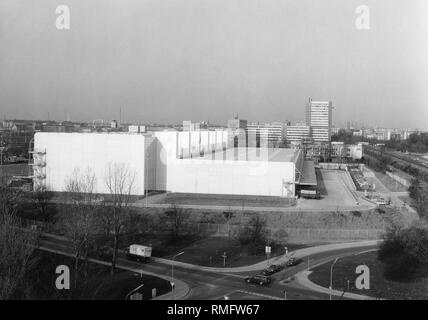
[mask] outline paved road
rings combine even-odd
[[[255,285],[250,285],[244,282],[244,277],[248,275],[257,274],[257,271],[246,273],[239,273],[235,274],[214,272],[208,271],[189,269],[178,266],[174,267],[174,278],[183,281],[190,289],[183,297],[178,297],[178,288],[176,292],[176,298],[207,300],[212,300],[223,299],[225,295],[230,295],[235,292],[243,293],[262,299],[284,299],[284,289],[287,295],[287,299],[297,299],[301,300],[314,299],[329,299],[328,295],[310,290],[300,286],[293,280],[285,282],[298,273],[308,268],[307,258],[303,258],[303,262],[297,266],[288,268],[272,276],[272,282],[270,286],[266,287],[262,287]],[[155,262],[145,264],[127,260],[123,256],[119,256],[118,263],[124,266],[150,274],[155,274],[166,279],[170,279],[171,273],[171,268],[168,264]],[[336,258],[365,251],[377,247],[375,245],[359,248],[352,248],[342,249],[314,254],[309,257],[309,266],[312,267],[332,260]],[[39,243],[43,247],[66,253],[70,253],[70,245],[67,241],[43,237]],[[171,298],[170,294],[167,298]]]

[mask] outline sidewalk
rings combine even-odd
[[[313,272],[311,271],[302,271],[295,276],[295,281],[300,285],[308,289],[319,292],[327,294],[331,294],[329,288],[326,288],[318,285],[309,280],[308,276]],[[342,295],[346,298],[357,300],[379,300],[379,299],[372,297],[364,295],[361,295],[353,293],[344,293],[338,290],[332,290],[332,295],[342,297]]]

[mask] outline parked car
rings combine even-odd
[[[248,283],[254,283],[262,286],[265,285],[269,285],[271,281],[269,277],[262,275],[258,275],[254,276],[245,278],[245,281]]]
[[[268,276],[280,271],[282,268],[282,266],[281,265],[277,265],[273,264],[266,269],[261,272],[261,275]]]
[[[291,257],[291,259],[290,257],[286,263],[286,266],[289,267],[297,265],[300,261],[301,260],[294,258],[296,257]]]

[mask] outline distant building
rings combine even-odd
[[[310,127],[311,135],[315,143],[316,142],[331,142],[332,117],[332,101],[314,101],[311,99],[309,99],[306,109],[306,125]]]
[[[117,120],[112,120],[111,123],[110,127],[113,129],[117,129],[118,128],[118,124]]]
[[[302,142],[310,138],[310,127],[306,125],[301,124],[297,124],[293,126],[287,126],[286,129],[286,139],[288,143],[291,143]]]
[[[133,133],[145,133],[146,131],[146,127],[143,125],[129,125],[128,128],[128,132]]]
[[[342,128],[335,127],[332,127],[331,132],[332,135],[336,135],[340,132],[338,131]]]
[[[360,143],[356,145],[348,145],[343,143],[345,142],[332,142],[331,145],[331,151],[330,155],[333,162],[341,162],[345,160],[354,160],[361,159],[362,157],[362,153],[363,145]]]
[[[199,131],[202,129],[207,130],[208,128],[208,123],[206,122],[196,122],[194,123],[188,120],[184,121],[183,120],[182,131],[188,132],[195,131]]]
[[[286,132],[287,122],[276,122],[266,123],[252,122],[247,124],[248,143],[250,147],[276,147],[285,140]]]
[[[247,124],[247,120],[239,119],[237,115],[234,119],[232,119],[228,120],[228,125],[227,129],[228,135],[228,147],[247,147],[248,145]]]

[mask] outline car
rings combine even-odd
[[[253,283],[257,284],[261,286],[265,285],[269,285],[271,281],[272,280],[268,277],[263,275],[255,275],[257,276],[247,277],[246,276],[245,281],[248,283]]]
[[[280,271],[282,268],[282,266],[281,265],[277,265],[273,264],[266,269],[261,272],[261,275],[268,276]]]
[[[290,257],[286,263],[286,266],[289,267],[297,265],[300,261],[294,257],[291,257],[291,259]]]

